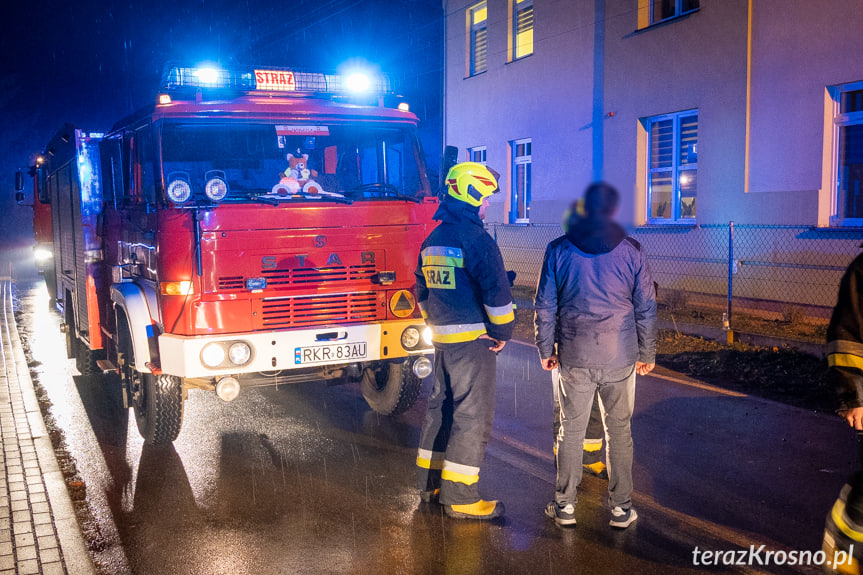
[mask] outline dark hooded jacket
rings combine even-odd
[[[514,323],[514,315],[510,286],[499,249],[484,228],[478,214],[478,209],[458,200],[444,199],[433,218],[441,222],[422,244],[415,273],[418,304],[427,324],[432,329],[432,339],[436,346],[472,341],[485,334],[500,341],[511,339]]]
[[[647,363],[655,363],[656,323],[656,306],[655,289],[644,250],[637,241],[627,236],[619,225],[607,219],[575,218],[566,233],[547,245],[535,300],[536,341],[541,358],[545,359],[557,352],[559,361],[570,367],[602,369],[625,367],[640,361]]]

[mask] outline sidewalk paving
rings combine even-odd
[[[3,443],[0,458],[0,575],[13,574],[94,574],[95,570],[91,559],[39,408],[30,374],[13,315],[11,278],[0,266],[0,342],[2,346],[0,357],[0,437]]]

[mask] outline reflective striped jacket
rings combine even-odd
[[[840,283],[837,303],[833,311],[827,334],[828,381],[836,392],[839,400],[839,409],[848,409],[856,407],[863,407],[863,254],[852,261]]]
[[[485,334],[499,341],[505,341],[511,338],[514,325],[514,313],[510,287],[500,251],[494,241],[483,228],[477,209],[458,201],[444,200],[433,218],[442,222],[425,240],[421,248],[415,273],[418,305],[427,324],[431,328],[433,342],[437,345],[472,341]]]

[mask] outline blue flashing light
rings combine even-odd
[[[364,93],[368,92],[371,86],[371,80],[368,75],[360,72],[354,72],[346,75],[344,84],[346,89],[351,92],[358,93]]]
[[[171,67],[164,76],[162,83],[162,89],[168,91],[192,88],[224,88],[246,90],[255,90],[255,84],[254,79],[251,73],[206,67],[199,68],[183,67]]]
[[[214,68],[197,68],[194,73],[203,86],[218,86],[221,74],[222,71]]]
[[[241,71],[207,67],[172,67],[166,71],[162,83],[162,91],[173,93],[203,88],[212,89],[231,89],[249,92],[296,92],[309,94],[316,93],[367,95],[381,95],[393,93],[393,87],[388,77],[378,74],[370,74],[359,71],[334,75],[279,68],[270,68]],[[160,94],[161,103],[169,103],[170,94]]]

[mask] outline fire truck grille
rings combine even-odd
[[[291,286],[309,286],[319,284],[338,282],[352,282],[363,281],[370,282],[372,277],[376,272],[374,263],[364,265],[330,267],[324,268],[301,268],[269,269],[261,270],[261,276],[267,279],[267,288],[283,288]],[[223,276],[218,278],[218,291],[242,290],[245,286],[244,276]]]
[[[262,301],[262,320],[264,328],[268,328],[328,323],[337,321],[344,322],[364,321],[385,319],[386,309],[378,304],[378,295],[374,292],[359,292],[355,293],[277,298],[267,298]]]
[[[231,290],[236,290],[244,288],[244,278],[241,276],[231,276],[229,277],[220,277],[218,281],[218,288],[220,291]]]

